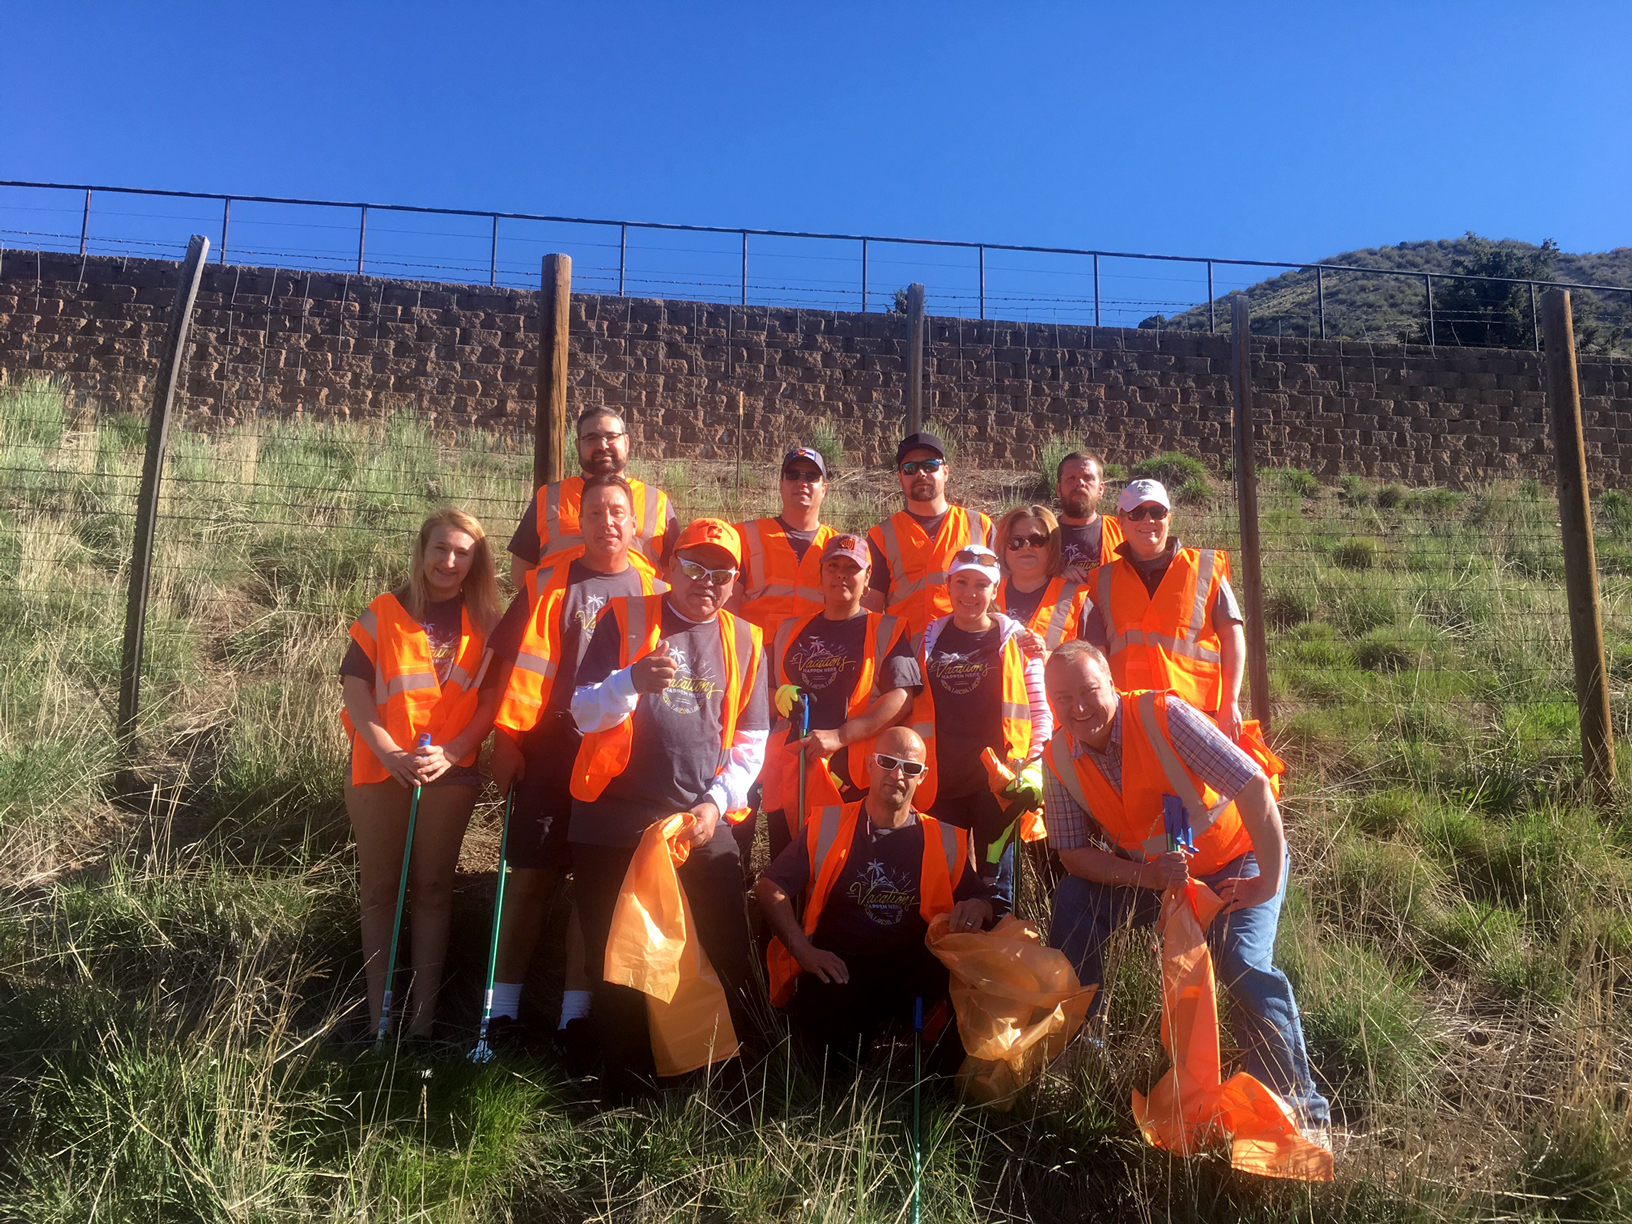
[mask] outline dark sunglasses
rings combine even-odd
[[[902,474],[911,476],[919,473],[933,474],[940,471],[945,466],[945,460],[937,458],[903,462],[898,465],[898,471]]]
[[[790,468],[782,470],[782,479],[792,482],[811,483],[819,483],[823,478],[820,472],[812,468],[808,469],[794,469]]]
[[[1148,517],[1156,522],[1168,518],[1169,508],[1152,504],[1139,506],[1125,512],[1127,517],[1132,521],[1141,521]]]
[[[927,767],[924,763],[901,759],[882,753],[874,753],[874,759],[884,772],[892,772],[899,769],[905,778],[912,778],[921,775]]]
[[[710,569],[689,560],[681,559],[679,563],[680,572],[688,579],[694,581],[707,581],[715,586],[725,586],[733,580],[737,572],[734,568]]]
[[[1015,535],[1009,539],[1008,546],[1010,550],[1017,550],[1025,548],[1046,549],[1050,539],[1044,535]]]
[[[990,565],[995,563],[995,557],[986,549],[965,548],[958,551],[954,556],[953,560],[955,564],[967,564]]]

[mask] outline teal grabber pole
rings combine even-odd
[[[922,997],[915,998],[913,1016],[914,1048],[913,1125],[914,1165],[912,1200],[912,1224],[921,1224],[921,1185],[922,1163],[921,1128],[922,1038],[924,1021]]]
[[[395,970],[400,931],[410,870],[411,856],[417,813],[423,787],[417,783],[413,788],[408,820],[396,908],[385,971],[384,989],[375,1046],[382,1046],[386,1038],[393,994],[392,985]],[[431,742],[430,733],[423,733],[418,740],[415,751],[428,747]]]
[[[495,904],[482,1013],[477,1044],[469,1056],[471,1061],[479,1064],[489,1062],[495,1056],[487,1041],[493,1002],[493,993],[508,865],[507,860],[507,846],[514,794],[513,785],[506,793],[498,863]]]

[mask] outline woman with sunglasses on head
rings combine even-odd
[[[453,877],[461,842],[483,780],[476,768],[477,751],[488,735],[502,695],[485,641],[499,616],[492,552],[480,522],[462,511],[449,507],[427,517],[416,538],[408,583],[375,599],[349,630],[353,642],[341,666],[345,727],[352,740],[345,800],[358,848],[362,943],[371,1019],[377,1029],[385,985],[385,963],[394,921],[413,789],[420,788],[410,866],[412,988],[409,1003],[408,1034],[429,1037],[441,981],[451,918]]]
[[[1003,579],[998,588],[998,607],[1005,615],[1025,626],[1040,641],[1045,657],[1063,642],[1079,637],[1091,604],[1086,587],[1062,578],[1061,533],[1053,512],[1040,504],[1013,508],[1000,519],[997,530]]]
[[[1041,652],[1031,648],[1025,627],[995,609],[1001,573],[994,552],[976,544],[958,551],[951,559],[948,584],[953,613],[932,621],[919,640],[919,661],[925,686],[912,711],[910,726],[926,741],[930,771],[918,793],[918,803],[931,815],[970,832],[978,869],[994,883],[1005,905],[1013,904],[1013,844],[1017,833],[1001,799],[994,793],[981,756],[989,748],[1003,764],[1025,778],[1020,786],[1040,793],[1040,756],[1052,733],[1052,718],[1045,698]]]
[[[1231,741],[1241,740],[1242,722],[1239,697],[1245,666],[1244,620],[1229,581],[1228,554],[1223,550],[1186,547],[1170,533],[1171,500],[1164,486],[1156,480],[1134,480],[1119,495],[1116,513],[1125,538],[1114,557],[1097,568],[1089,584],[1093,602],[1082,637],[1103,651],[1109,660],[1113,682],[1119,691],[1152,690],[1174,692],[1197,709],[1208,713]]]

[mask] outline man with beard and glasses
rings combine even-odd
[[[896,472],[906,503],[905,508],[869,530],[868,541],[872,558],[870,588],[865,603],[870,610],[890,613],[905,620],[913,636],[921,635],[930,622],[949,613],[953,605],[947,590],[948,572],[954,554],[972,545],[990,549],[995,542],[993,524],[987,514],[948,503],[946,493],[949,471],[943,441],[933,433],[917,432],[902,440],[896,454]]]
[[[1118,520],[1098,513],[1098,504],[1104,488],[1103,464],[1099,456],[1085,451],[1073,451],[1058,463],[1056,475],[1056,492],[1061,509],[1059,517],[1061,577],[1068,583],[1083,584],[1100,564],[1113,558],[1124,537]]]
[[[615,408],[602,405],[586,408],[578,415],[576,444],[582,474],[541,486],[524,514],[508,547],[512,557],[510,574],[513,587],[521,591],[528,571],[580,556],[584,548],[579,519],[585,478],[602,474],[623,475],[634,496],[635,539],[629,558],[636,565],[654,576],[666,562],[677,519],[665,491],[627,475],[629,440],[624,420]]]

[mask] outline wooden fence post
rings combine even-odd
[[[1585,772],[1598,798],[1606,799],[1616,775],[1600,601],[1582,424],[1569,290],[1549,289],[1541,301],[1548,401],[1557,468],[1559,503],[1574,673]]]
[[[1258,516],[1257,512],[1256,445],[1250,358],[1250,314],[1245,294],[1231,294],[1231,372],[1235,405],[1234,420],[1235,466],[1241,546],[1241,576],[1245,601],[1247,665],[1252,716],[1260,721],[1266,734],[1270,728],[1271,712]]]
[[[141,483],[138,496],[121,665],[116,735],[123,763],[116,788],[125,795],[138,790],[138,781],[131,770],[140,705],[141,669],[159,499],[174,390],[182,369],[191,319],[210,242],[201,235],[192,235],[180,270],[171,314],[163,345],[150,413]]]
[[[535,424],[534,488],[564,479],[568,356],[571,286],[571,258],[565,254],[551,253],[543,257],[539,319],[540,337]]]
[[[924,339],[924,315],[925,289],[922,284],[914,283],[908,286],[907,294],[908,336],[908,386],[906,434],[914,433],[923,429]]]

